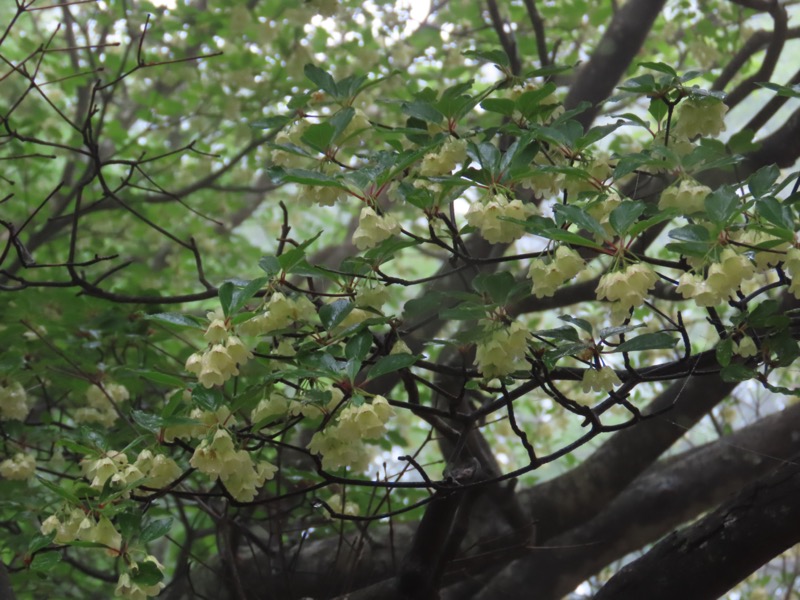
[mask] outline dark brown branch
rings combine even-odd
[[[574,108],[584,101],[588,101],[592,105],[588,110],[577,116],[577,120],[587,129],[599,111],[600,103],[608,97],[642,46],[666,0],[629,0],[617,11],[589,61],[581,69],[565,100],[566,109]]]
[[[678,598],[712,599],[721,597],[724,593],[772,558],[800,541],[800,461],[786,464],[770,475],[749,486],[734,498],[694,525],[663,540],[644,556],[623,568],[595,595],[595,600],[625,600],[646,597],[651,600],[664,600]]]
[[[758,71],[741,83],[726,96],[725,103],[730,107],[734,107],[757,88],[757,83],[769,81],[786,42],[788,30],[788,20],[786,9],[776,0],[762,3],[768,6],[762,10],[769,12],[773,19],[773,30],[765,56]]]
[[[537,50],[541,67],[548,66],[551,62],[548,55],[544,22],[540,15],[536,6],[535,0],[523,0],[535,34]]]

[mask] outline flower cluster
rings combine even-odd
[[[362,251],[376,246],[381,242],[393,235],[399,234],[401,230],[399,222],[391,215],[378,215],[372,207],[363,207],[360,214],[359,224],[353,235],[352,240],[356,247]]]
[[[724,117],[728,110],[728,106],[718,99],[709,97],[707,98],[690,98],[682,102],[679,108],[677,123],[675,129],[676,134],[690,139],[696,136],[716,136],[725,130]]]
[[[578,173],[566,175],[564,182],[564,187],[570,195],[575,197],[584,192],[593,192],[603,188],[603,183],[609,179],[613,170],[608,156],[601,156],[592,160],[585,165],[579,177]]]
[[[132,563],[129,567],[129,571],[120,574],[117,585],[115,589],[115,596],[125,598],[129,600],[146,600],[146,598],[158,595],[165,586],[162,581],[149,585],[136,582],[136,573],[142,569],[137,563]],[[153,563],[157,569],[163,573],[164,569],[163,565],[152,555],[148,555],[141,563]]]
[[[357,292],[355,300],[357,305],[363,308],[369,308],[380,311],[384,305],[388,302],[390,294],[388,288],[379,284],[372,287],[366,287],[362,288]]]
[[[275,144],[281,146],[299,146],[302,144],[301,139],[304,133],[311,123],[304,119],[300,119],[286,129],[280,131],[275,138]],[[301,154],[296,154],[280,148],[276,148],[271,151],[270,159],[273,164],[280,166],[291,168],[303,167],[309,159]]]
[[[609,272],[602,276],[596,290],[596,296],[598,300],[606,299],[617,304],[620,309],[626,312],[643,304],[646,294],[654,285],[658,278],[655,272],[645,263],[636,263],[629,265],[623,270]]]
[[[251,413],[251,420],[253,424],[262,423],[277,417],[282,417],[288,414],[291,401],[279,392],[274,391],[261,400]]]
[[[755,342],[752,337],[745,335],[738,342],[734,341],[733,348],[733,353],[737,355],[745,358],[757,355],[758,353],[758,349]]]
[[[687,299],[691,298],[700,306],[713,306],[724,302],[733,297],[743,281],[750,279],[755,273],[755,267],[746,256],[738,254],[731,248],[727,248],[722,251],[718,262],[713,263],[708,269],[706,278],[690,273],[684,273],[680,278],[676,291]]]
[[[607,237],[614,237],[615,234],[610,222],[610,215],[623,201],[621,195],[613,190],[609,189],[604,192],[605,196],[593,202],[586,206],[586,212],[602,225],[607,234]],[[595,239],[602,244],[603,238],[595,233]]]
[[[45,536],[55,532],[54,542],[61,544],[66,544],[75,541],[93,542],[105,546],[109,555],[114,556],[119,555],[122,545],[122,537],[108,518],[104,516],[97,518],[77,508],[73,508],[60,518],[56,515],[52,515],[42,522],[41,531]]]
[[[322,466],[328,470],[347,466],[357,471],[362,471],[366,469],[370,456],[361,439],[377,439],[385,434],[385,425],[395,412],[383,396],[375,396],[370,403],[365,403],[360,406],[349,406],[342,410],[334,424],[330,424],[323,430],[315,433],[308,445],[309,451],[322,456]]]
[[[550,171],[538,170],[520,181],[521,187],[531,190],[537,197],[549,198],[557,194],[563,186],[565,176],[561,173]]]
[[[250,454],[244,450],[237,450],[229,433],[225,428],[219,427],[212,437],[203,439],[195,450],[190,460],[191,466],[211,477],[220,479],[232,497],[241,502],[248,502],[254,499],[258,488],[274,476],[278,468],[266,461],[254,463]]]
[[[280,291],[272,294],[266,306],[266,311],[257,315],[238,326],[238,330],[241,334],[249,336],[267,335],[274,331],[284,329],[296,323],[306,323],[312,321],[317,315],[316,308],[312,302],[303,295],[296,298],[288,298]]]
[[[453,169],[456,165],[465,161],[467,157],[467,144],[466,140],[450,137],[443,143],[438,152],[426,154],[420,166],[420,174],[423,176],[439,176],[451,173]]]
[[[200,408],[194,408],[189,415],[189,422],[164,428],[162,435],[165,442],[169,443],[173,442],[176,438],[183,439],[187,439],[200,438],[208,434],[211,430],[221,426],[232,426],[236,424],[236,419],[232,416],[228,407],[222,405],[215,411],[207,411]]]
[[[31,479],[35,476],[36,460],[34,454],[20,453],[16,453],[13,457],[0,462],[0,477],[11,480],[26,480]]]
[[[584,267],[585,263],[578,253],[567,246],[561,245],[557,249],[554,255],[548,262],[540,258],[534,259],[529,268],[528,276],[532,281],[532,292],[536,298],[540,298],[553,296],[556,290],[565,282],[576,276]]]
[[[151,488],[162,488],[174,481],[181,475],[182,471],[173,459],[161,454],[154,455],[150,450],[143,450],[131,464],[125,452],[108,452],[95,459],[86,458],[80,463],[84,475],[90,482],[91,487],[101,491],[109,480],[111,486],[116,489],[123,489],[123,495],[128,498],[130,491],[129,486],[145,486]]]
[[[793,294],[796,298],[800,299],[800,248],[791,248],[787,253],[784,262],[784,268],[791,279],[791,284],[788,291]]]
[[[527,367],[525,356],[528,346],[528,329],[520,323],[515,321],[506,327],[497,325],[494,321],[485,321],[482,325],[485,336],[477,345],[475,361],[481,374],[487,378],[499,377]]]
[[[684,214],[689,215],[703,211],[705,198],[713,191],[708,187],[683,178],[677,186],[674,185],[669,187],[662,192],[658,205],[660,209],[675,208],[681,210]]]
[[[754,251],[753,256],[757,272],[764,273],[772,269],[785,259],[786,253],[791,247],[790,243],[777,240],[768,234],[754,229],[749,229],[735,232],[730,236],[737,242],[752,247],[760,248]]]
[[[30,407],[25,389],[19,382],[14,381],[9,383],[4,384],[0,383],[0,421],[16,420],[21,421],[25,420],[30,411]]]
[[[332,512],[339,515],[352,516],[358,516],[360,512],[360,508],[357,503],[349,501],[343,501],[341,494],[334,494],[326,501]],[[326,513],[329,519],[334,516],[327,512]]]
[[[585,369],[581,384],[584,392],[597,391],[608,391],[613,390],[616,385],[620,385],[621,381],[614,370],[607,366],[600,369]]]
[[[331,186],[309,186],[305,188],[307,195],[304,199],[322,206],[334,206],[337,202],[347,198],[347,192],[339,187]]]
[[[525,232],[524,226],[503,219],[510,218],[525,221],[529,215],[536,213],[535,206],[523,204],[520,200],[509,200],[502,194],[495,194],[486,202],[474,202],[470,207],[465,216],[468,224],[478,228],[483,238],[492,243],[510,243],[520,238]]]
[[[186,370],[197,375],[199,383],[207,388],[222,384],[233,376],[239,374],[238,366],[242,365],[252,357],[252,353],[239,338],[232,333],[230,320],[225,318],[218,312],[211,312],[207,314],[211,322],[204,335],[210,346],[203,351],[190,355],[185,364]]]
[[[107,428],[112,426],[119,417],[118,410],[121,404],[130,398],[129,390],[123,385],[109,382],[103,384],[102,388],[94,384],[89,387],[85,394],[88,406],[78,408],[74,413],[74,418],[77,423],[97,423]]]

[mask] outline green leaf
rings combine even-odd
[[[345,349],[345,354],[346,358],[362,361],[366,358],[372,346],[373,338],[369,330],[363,330],[348,340]]]
[[[706,213],[710,221],[719,225],[726,225],[733,217],[741,212],[742,208],[741,200],[732,187],[728,186],[722,186],[714,191],[705,198],[704,203]]]
[[[578,138],[575,144],[576,150],[582,150],[590,146],[606,136],[620,127],[628,124],[622,120],[618,120],[614,123],[608,124],[593,127],[584,135]]]
[[[254,121],[250,124],[251,127],[259,129],[279,129],[294,121],[295,117],[293,116],[274,116]]]
[[[484,110],[501,114],[509,117],[514,113],[516,102],[510,99],[500,98],[490,98],[483,101],[480,105]]]
[[[142,528],[139,537],[142,543],[148,543],[167,535],[172,527],[173,519],[169,518],[162,519],[149,520]]]
[[[697,224],[692,224],[670,230],[668,237],[681,241],[710,243],[711,241],[710,235],[708,230],[705,226]]]
[[[196,385],[192,390],[192,402],[197,406],[205,410],[212,411],[216,411],[224,402],[224,397],[221,390],[215,387],[207,388],[201,385]]]
[[[757,328],[764,327],[789,326],[789,317],[780,312],[780,303],[774,299],[766,299],[754,307],[746,316],[746,320],[749,326]],[[775,321],[775,317],[781,317],[781,321]]]
[[[411,117],[413,117],[427,123],[439,124],[444,119],[444,115],[436,108],[428,102],[418,101],[414,101],[409,103],[403,103],[401,107],[404,113]]]
[[[668,113],[668,107],[662,98],[656,97],[651,98],[649,106],[648,111],[653,117],[657,123],[661,123],[663,119]]]
[[[491,301],[497,304],[502,304],[506,302],[510,294],[516,286],[516,281],[511,273],[507,271],[496,272],[498,273],[486,274],[479,274],[473,280],[472,284],[474,289],[479,293],[486,294],[490,297]]]
[[[427,315],[439,311],[442,307],[446,305],[446,299],[443,293],[438,291],[432,291],[432,292],[406,302],[403,307],[403,318],[406,319],[423,315]]]
[[[597,335],[601,340],[606,340],[609,338],[633,331],[643,325],[621,325],[619,326],[614,326],[601,328]]]
[[[572,342],[580,342],[580,336],[578,332],[574,327],[567,326],[557,328],[537,331],[533,332],[533,335],[550,339],[567,341]]]
[[[641,62],[637,65],[643,68],[657,71],[666,74],[670,75],[677,78],[679,74],[670,66],[662,62]]]
[[[768,82],[756,83],[760,86],[777,92],[777,95],[790,98],[800,98],[800,84],[796,84],[789,86]]]
[[[622,236],[626,234],[631,227],[646,209],[644,202],[624,201],[609,214],[609,222],[616,233]]]
[[[657,88],[654,76],[650,74],[645,74],[625,81],[622,85],[616,88],[620,90],[645,95],[654,92]]]
[[[53,551],[51,552],[40,552],[35,555],[29,567],[31,570],[43,573],[48,573],[62,560],[61,553]]]
[[[504,50],[500,49],[487,49],[483,50],[471,50],[462,52],[462,55],[469,58],[486,61],[503,67],[509,67],[510,63],[508,56]]]
[[[204,328],[201,320],[195,317],[178,313],[158,313],[146,315],[144,318],[148,320],[156,321],[173,325],[196,328]]]
[[[789,331],[784,329],[775,335],[770,336],[767,341],[766,345],[769,350],[771,355],[775,357],[771,361],[775,366],[782,367],[790,366],[800,355],[800,347]]]
[[[229,317],[231,313],[230,308],[233,301],[233,293],[235,286],[232,282],[226,280],[220,287],[218,291],[220,303],[225,317]]]
[[[757,376],[755,371],[739,363],[732,363],[722,368],[720,375],[723,381],[731,383],[739,382],[752,379]]]
[[[439,313],[440,318],[447,320],[477,320],[486,317],[486,305],[473,302],[464,302],[454,307],[442,309]]]
[[[469,144],[469,155],[480,164],[482,169],[493,175],[497,173],[500,164],[501,156],[499,151],[495,145],[487,142],[482,142],[479,144]]]
[[[329,331],[336,327],[348,316],[355,306],[353,302],[343,298],[340,298],[329,304],[325,304],[320,308],[319,313],[320,320],[324,327]]]
[[[321,89],[329,94],[334,98],[338,98],[339,94],[337,86],[332,76],[327,72],[312,64],[306,64],[304,68],[304,73],[307,78]]]
[[[770,223],[780,228],[794,233],[794,217],[792,209],[782,202],[773,197],[760,198],[756,203],[756,210],[758,215]]]
[[[334,125],[329,122],[323,122],[308,126],[301,137],[302,142],[321,153],[325,154],[331,145],[336,134],[336,129]]]
[[[262,289],[265,284],[269,281],[269,277],[261,277],[252,280],[243,287],[235,286],[231,295],[231,301],[229,307],[229,314],[235,314],[244,307],[246,303],[252,299],[258,291]]]
[[[137,568],[130,571],[132,581],[139,586],[154,586],[161,582],[164,576],[163,574],[156,564],[151,561],[145,560],[137,563]]]
[[[368,375],[368,379],[372,380],[389,373],[412,366],[417,361],[419,357],[415,355],[404,353],[385,356],[379,359],[370,370]]]
[[[345,107],[339,111],[329,120],[329,124],[334,128],[333,140],[337,140],[345,130],[352,120],[355,114],[355,110],[351,107]]]
[[[75,505],[81,504],[80,499],[61,485],[57,485],[39,475],[36,476],[39,483],[65,500],[69,503]]]
[[[340,181],[328,175],[318,172],[301,169],[286,169],[279,167],[270,168],[270,176],[275,183],[297,183],[307,185],[313,185],[331,187],[335,187],[341,189],[348,189]]]
[[[134,422],[143,428],[151,432],[156,432],[164,426],[164,419],[159,415],[149,412],[135,409],[130,412]]]
[[[767,194],[772,186],[777,180],[780,175],[780,170],[777,165],[772,164],[763,167],[751,175],[748,179],[748,186],[751,193],[755,198],[759,198]]]
[[[303,265],[305,257],[305,250],[313,244],[322,234],[322,229],[317,234],[298,245],[286,251],[277,258],[280,268],[288,273],[293,273],[298,265]]]
[[[138,369],[136,370],[130,370],[130,372],[138,376],[153,382],[174,388],[181,388],[185,386],[185,381],[179,377],[150,369]]]
[[[589,335],[593,335],[593,326],[589,321],[571,316],[572,315],[560,315],[558,318],[563,321],[575,324],[577,326],[588,333]]]
[[[633,172],[642,166],[650,164],[654,159],[649,154],[643,153],[637,153],[624,156],[618,160],[613,173],[613,178],[617,180]]]
[[[28,544],[27,553],[31,555],[48,546],[52,543],[56,535],[56,531],[52,531],[49,535],[36,534],[31,538]]]
[[[276,256],[270,255],[266,255],[261,257],[258,264],[261,269],[265,271],[270,278],[275,277],[280,272],[281,268],[279,260]]]
[[[677,342],[676,338],[669,334],[664,332],[658,332],[656,333],[646,333],[624,342],[612,350],[615,352],[629,352],[658,349],[673,348]]]
[[[728,366],[731,362],[733,354],[733,339],[729,337],[718,343],[715,352],[718,363],[724,367]]]
[[[602,239],[608,238],[608,234],[599,222],[593,217],[586,212],[584,208],[572,205],[555,204],[554,209],[557,222],[561,225],[570,222],[596,235]]]

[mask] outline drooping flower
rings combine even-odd
[[[420,174],[424,176],[438,176],[451,173],[453,169],[456,165],[465,161],[467,157],[467,142],[466,140],[449,137],[442,145],[437,152],[426,154],[420,166]]]
[[[524,226],[504,219],[510,218],[525,221],[529,215],[536,213],[535,206],[528,204],[524,204],[519,200],[508,200],[503,194],[495,194],[486,202],[473,202],[465,216],[468,224],[478,228],[482,237],[491,243],[510,243],[520,238],[525,232]]]
[[[597,300],[606,299],[617,304],[622,309],[626,311],[642,305],[648,292],[654,285],[658,278],[655,272],[645,263],[634,263],[622,270],[609,272],[602,276],[596,291]]]
[[[538,298],[553,296],[556,290],[567,281],[576,276],[584,267],[585,263],[578,253],[567,246],[561,244],[549,262],[540,258],[534,259],[531,263],[528,274],[532,282],[532,293]]]
[[[361,211],[359,220],[359,224],[353,235],[352,241],[358,249],[362,251],[376,246],[381,242],[392,236],[400,233],[401,229],[399,222],[391,215],[378,215],[372,207],[364,207]]]
[[[600,369],[589,368],[585,370],[582,380],[582,388],[584,392],[597,391],[608,391],[613,390],[615,386],[620,385],[621,381],[613,369],[607,366]]]
[[[683,178],[677,186],[673,185],[664,190],[660,197],[658,206],[662,209],[673,208],[681,210],[683,214],[690,215],[704,210],[704,202],[706,197],[713,191],[708,187]]]
[[[0,462],[0,477],[11,480],[27,480],[31,479],[35,476],[36,466],[36,460],[33,454],[19,452],[15,454],[13,457]]]
[[[475,362],[483,376],[489,378],[503,376],[518,370],[526,369],[525,354],[528,347],[528,329],[522,324],[516,321],[507,326],[498,326],[492,322],[483,322],[485,336],[477,345]]]
[[[716,136],[725,130],[724,117],[728,110],[727,106],[718,98],[706,97],[704,98],[690,98],[683,101],[679,106],[675,130],[676,134],[691,138],[699,135],[704,136]]]
[[[13,420],[24,421],[29,413],[30,409],[26,392],[24,388],[19,382],[14,381],[4,384],[0,383],[0,420],[4,421]]]

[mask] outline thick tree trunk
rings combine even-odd
[[[799,455],[795,454],[793,462],[788,462],[771,474],[749,486],[737,496],[697,523],[666,538],[641,558],[626,566],[601,589],[594,600],[671,600],[676,598],[715,599],[774,557],[800,541],[800,468]]]

